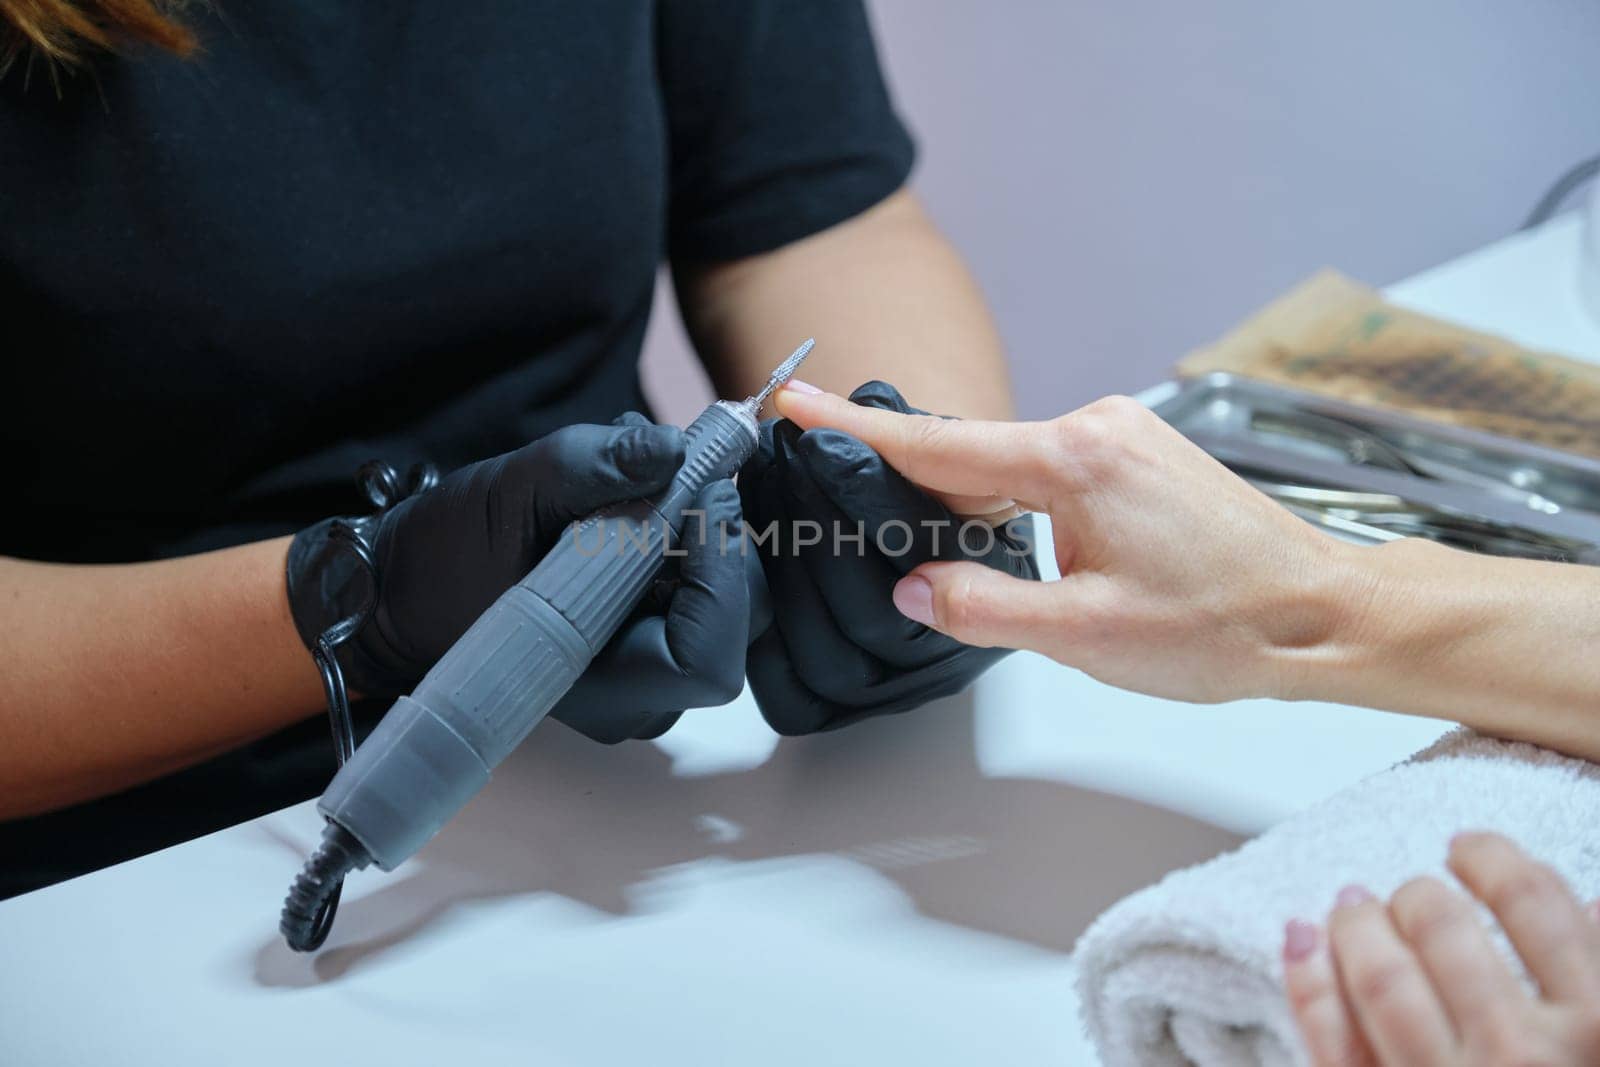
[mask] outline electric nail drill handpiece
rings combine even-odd
[[[489,781],[491,771],[548,715],[644,596],[681,533],[687,510],[703,487],[736,472],[757,448],[759,407],[812,350],[808,339],[775,370],[763,390],[742,402],[716,401],[686,428],[686,459],[668,488],[654,498],[608,507],[573,524],[524,579],[504,592],[451,647],[407,697],[402,695],[331,782],[316,806],[327,820],[321,845],[296,880],[285,903],[280,928],[291,948],[305,952],[320,947],[330,925],[331,905],[347,871],[373,864],[389,872],[422,847]]]

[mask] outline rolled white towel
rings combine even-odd
[[[1282,989],[1281,947],[1284,924],[1292,917],[1321,923],[1340,888],[1355,882],[1384,897],[1411,878],[1428,873],[1453,881],[1444,864],[1450,837],[1465,829],[1500,831],[1561,873],[1584,901],[1600,895],[1600,767],[1525,744],[1502,742],[1458,730],[1412,758],[1290,818],[1232,852],[1176,873],[1114,905],[1081,936],[1074,953],[1085,1023],[1106,1067],[1197,1064],[1206,1067],[1301,1064],[1306,1059]]]

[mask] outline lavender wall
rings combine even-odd
[[[1513,229],[1547,184],[1569,163],[1600,150],[1600,4],[1592,0],[1344,0],[1338,3],[1165,0],[873,0],[871,6],[892,88],[922,147],[916,184],[936,219],[966,255],[989,296],[1007,341],[1022,415],[1049,416],[1109,391],[1131,391],[1160,379],[1173,361],[1320,265],[1331,264],[1367,281],[1384,284],[1492,240]],[[646,346],[646,381],[665,416],[690,416],[707,394],[665,298]]]

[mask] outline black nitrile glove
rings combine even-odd
[[[839,431],[822,429],[803,432],[787,419],[764,423],[759,450],[741,472],[739,482],[746,523],[759,542],[776,622],[751,645],[747,667],[750,683],[766,720],[781,734],[803,734],[837,727],[872,716],[904,711],[962,690],[1008,650],[969,647],[904,617],[890,597],[898,578],[934,559],[973,559],[1022,578],[1039,577],[1031,555],[1031,521],[1020,518],[989,538],[975,526],[961,544],[962,520],[904,479],[864,443]],[[853,392],[850,400],[863,405],[918,415],[891,385],[872,381]],[[808,522],[821,525],[820,543],[800,546],[815,535]],[[767,533],[776,522],[776,540]],[[834,530],[845,533],[835,545]],[[863,542],[851,540],[859,528]]]
[[[629,413],[610,426],[572,425],[513,452],[464,467],[377,517],[355,521],[373,550],[379,592],[366,623],[335,652],[350,688],[368,697],[406,693],[504,590],[524,577],[574,521],[606,505],[654,494],[667,486],[684,460],[683,431]],[[551,715],[596,740],[610,742],[662,734],[685,708],[726,703],[742,689],[750,595],[744,563],[737,553],[719,553],[718,523],[739,530],[739,501],[730,481],[707,486],[694,506],[705,510],[709,537],[687,529],[675,579],[666,574],[655,595],[626,622]],[[297,534],[288,555],[289,598],[297,629],[309,648],[329,625],[356,612],[372,591],[365,570],[348,550],[326,551],[332,519]]]

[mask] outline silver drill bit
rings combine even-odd
[[[813,338],[808,338],[775,369],[768,381],[761,391],[750,400],[758,409],[783,383],[787,381],[812,350],[815,343]]]

